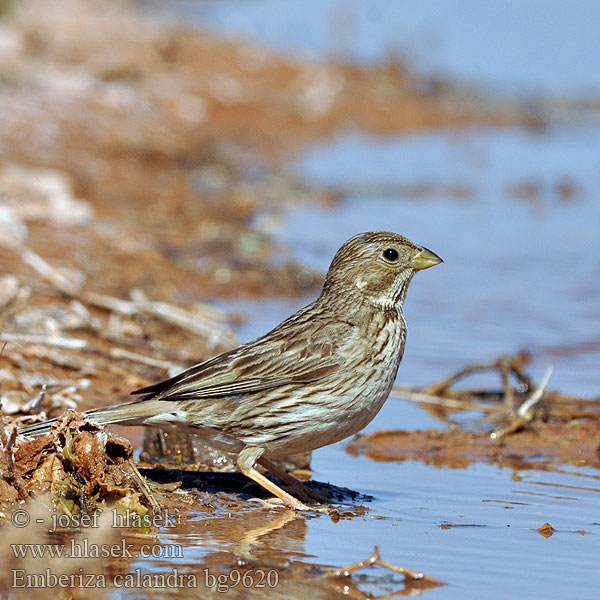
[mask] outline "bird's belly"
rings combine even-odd
[[[315,406],[315,402],[303,407],[296,417],[297,426],[294,430],[264,444],[268,449],[269,455],[276,458],[289,454],[309,451],[341,441],[359,432],[373,420],[387,399],[394,379],[388,375],[366,393],[363,385],[358,385],[342,393],[336,394],[332,392],[323,395],[323,401]]]

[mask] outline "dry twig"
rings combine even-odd
[[[37,414],[40,412],[46,395],[47,385],[43,384],[41,389],[39,393],[33,398],[23,406],[22,412],[33,415]]]
[[[225,317],[220,312],[209,307],[198,307],[194,312],[160,301],[152,301],[145,296],[141,290],[132,290],[131,295],[131,300],[125,300],[90,291],[82,290],[81,286],[71,281],[62,273],[33,251],[25,247],[20,247],[19,252],[21,259],[60,292],[75,299],[83,304],[87,304],[123,315],[131,316],[135,314],[144,313],[206,338],[210,348],[215,348],[221,341],[230,344],[234,344],[234,335],[230,328],[223,325],[217,325],[216,320]]]
[[[133,475],[133,479],[140,492],[142,493],[152,507],[153,511],[157,512],[157,513],[161,511],[161,506],[147,484],[146,481],[132,461],[129,458],[127,461],[131,469]]]
[[[131,351],[120,348],[111,348],[109,352],[110,356],[114,358],[124,359],[153,367],[160,368],[174,374],[183,370],[184,367],[173,362],[156,359]]]
[[[19,496],[23,500],[33,496],[32,492],[28,493],[24,486],[21,478],[16,471],[14,459],[14,444],[18,434],[17,427],[13,424],[10,428],[10,433],[7,435],[0,409],[0,441],[2,444],[7,469],[7,473],[1,473],[0,476],[16,490]]]
[[[4,424],[4,420],[2,412],[2,405],[0,400],[0,443],[2,444],[7,471],[6,473],[0,473],[1,477],[16,490],[21,499],[27,499],[31,495],[26,491],[21,478],[16,471],[14,459],[14,445],[18,432],[16,425],[13,424],[8,435]],[[0,356],[2,355],[6,346],[6,341],[0,350]]]
[[[1,333],[0,336],[3,341],[10,342],[28,344],[39,344],[62,348],[77,349],[85,348],[87,345],[87,341],[83,339],[26,334],[10,333]]]

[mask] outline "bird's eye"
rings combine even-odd
[[[396,249],[392,248],[387,248],[389,249],[384,250],[382,254],[384,259],[389,262],[394,262],[398,260],[399,256],[398,252]]]

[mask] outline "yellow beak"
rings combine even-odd
[[[443,261],[439,256],[424,247],[410,262],[409,265],[412,268],[416,270],[421,270],[429,268],[443,262]]]

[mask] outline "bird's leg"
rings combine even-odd
[[[289,507],[296,510],[310,510],[307,506],[272,482],[254,468],[254,465],[264,452],[265,448],[257,447],[247,446],[238,455],[237,463],[242,473],[282,500]]]
[[[324,495],[311,489],[298,479],[284,469],[280,467],[275,463],[263,456],[258,458],[257,462],[284,482],[290,488],[292,492],[302,500],[306,502],[312,500],[324,504],[330,503],[330,499]]]

